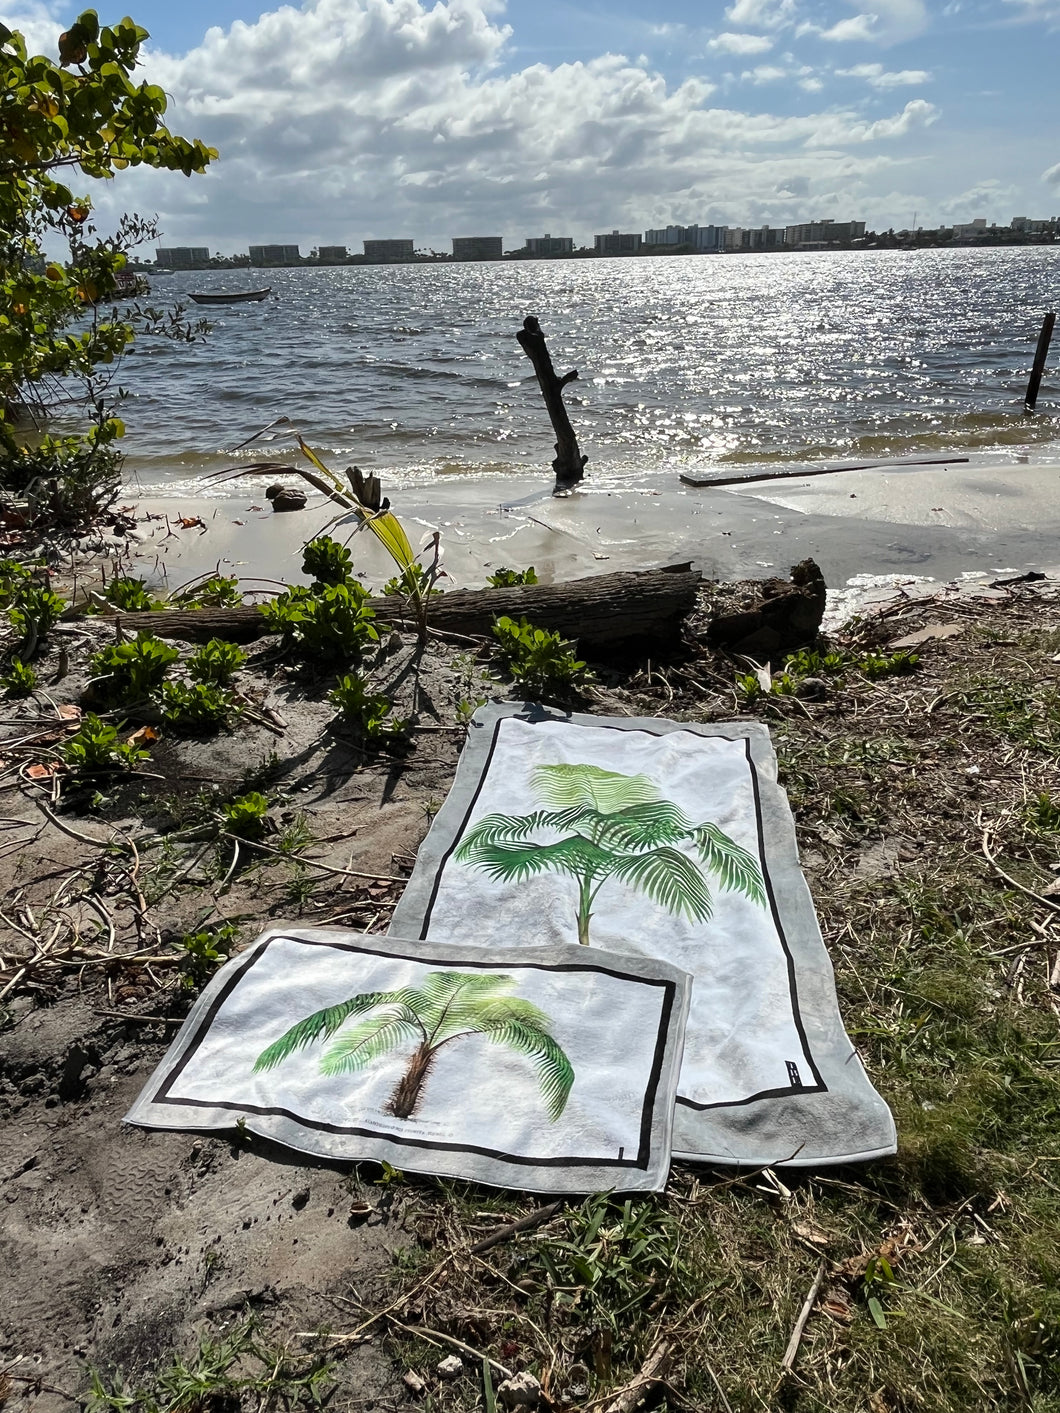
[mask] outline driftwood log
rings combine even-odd
[[[556,374],[539,323],[535,316],[526,316],[523,328],[516,335],[518,342],[532,362],[557,439],[555,448],[557,454],[552,464],[556,478],[554,494],[567,492],[582,480],[588,457],[581,454],[562,396],[562,388],[579,377],[576,368],[559,378]]]
[[[657,570],[611,573],[560,584],[449,591],[430,600],[430,623],[435,628],[453,633],[488,636],[496,618],[506,615],[560,633],[587,646],[606,646],[638,638],[650,638],[660,642],[677,637],[683,619],[696,604],[699,574],[684,570]],[[110,615],[130,634],[143,630],[181,640],[204,641],[214,636],[233,641],[252,641],[267,632],[258,606],[243,606],[226,609],[167,609]],[[415,626],[415,616],[404,596],[392,595],[370,599],[370,605],[381,621]]]
[[[716,616],[708,626],[707,641],[709,646],[749,657],[763,663],[812,644],[818,636],[826,605],[827,588],[822,572],[814,560],[809,558],[792,567],[790,580],[770,579],[757,586],[758,602],[745,610]]]

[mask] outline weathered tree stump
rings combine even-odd
[[[760,586],[761,602],[748,610],[716,616],[708,626],[707,641],[711,647],[720,648],[763,662],[769,661],[812,644],[818,635],[826,604],[826,585],[821,571],[813,559],[806,559],[791,569],[791,581],[776,579],[765,581]]]
[[[537,317],[526,316],[523,328],[515,336],[533,365],[557,439],[555,448],[557,454],[552,464],[556,477],[553,494],[566,494],[582,480],[588,456],[581,454],[562,396],[562,388],[579,377],[578,370],[571,370],[562,377],[556,375]]]
[[[525,618],[536,626],[558,632],[589,647],[606,646],[643,637],[659,642],[678,637],[683,620],[697,602],[699,576],[695,572],[648,571],[610,573],[554,585],[529,585],[478,590],[456,590],[437,595],[430,600],[429,621],[432,627],[455,633],[488,636],[497,617]],[[114,615],[126,634],[143,630],[182,640],[205,641],[214,636],[234,641],[252,641],[267,632],[259,606],[244,606],[227,609],[170,609]],[[415,614],[405,596],[391,595],[369,600],[380,621],[415,626]]]

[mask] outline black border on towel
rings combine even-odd
[[[759,776],[752,754],[750,736],[742,734],[731,736],[718,732],[706,733],[678,728],[685,734],[704,740],[720,739],[733,743],[742,742],[752,782],[760,857],[772,918],[785,956],[793,1021],[801,1044],[805,1062],[814,1080],[814,1084],[766,1089],[739,1100],[699,1103],[677,1094],[676,1103],[696,1111],[739,1107],[765,1099],[788,1097],[827,1092],[827,1087],[811,1052],[800,1008],[795,963],[782,923],[769,868],[763,824]],[[420,940],[426,939],[443,874],[464,833],[489,773],[502,726],[517,717],[503,716],[495,721],[492,737],[479,780],[459,828],[439,862],[421,926]],[[674,731],[653,731],[645,727],[628,727],[595,720],[586,724],[602,730],[611,730],[626,734],[644,734],[657,738],[672,735]],[[560,720],[564,718],[549,717],[545,720]],[[566,723],[580,727],[582,723]]]
[[[672,980],[638,976],[588,961],[556,964],[509,962],[454,962],[452,957],[433,958],[333,941],[309,940],[281,933],[271,936],[242,963],[237,965],[197,1022],[194,1038],[149,1100],[153,1103],[194,1108],[208,1108],[286,1117],[310,1130],[370,1138],[414,1148],[439,1151],[473,1153],[519,1165],[543,1167],[593,1166],[647,1170],[650,1158],[652,1122],[677,988]],[[171,1094],[174,1086],[201,1043],[228,996],[274,942],[285,940],[312,947],[326,947],[363,955],[475,971],[522,969],[559,973],[588,971],[663,990],[657,1037],[642,1110],[639,1146],[636,1158],[578,1157],[529,1157],[471,1144],[442,1142],[401,1136],[363,1126],[346,1126],[310,1119],[286,1108],[220,1100],[193,1099]]]

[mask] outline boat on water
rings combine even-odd
[[[189,293],[190,299],[198,304],[209,305],[222,305],[246,302],[259,302],[267,298],[271,291],[271,286],[260,290],[232,292],[211,292]]]

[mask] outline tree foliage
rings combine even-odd
[[[21,493],[36,482],[62,482],[70,469],[81,484],[100,472],[116,481],[113,442],[124,429],[90,384],[94,370],[115,360],[136,332],[128,320],[114,316],[82,318],[115,292],[130,243],[151,233],[151,225],[126,217],[113,237],[98,237],[91,222],[91,200],[67,183],[84,179],[109,180],[119,171],[140,165],[187,174],[201,173],[217,154],[214,149],[171,133],[163,121],[168,97],[158,85],[134,81],[140,46],[149,35],[129,18],[101,28],[95,11],[87,10],[58,40],[58,61],[29,53],[22,35],[0,24],[0,477],[7,488]],[[25,440],[15,434],[26,409],[43,406],[42,388],[69,376],[88,380],[93,425],[84,436]],[[70,261],[63,264],[45,253],[58,242],[70,247]]]

